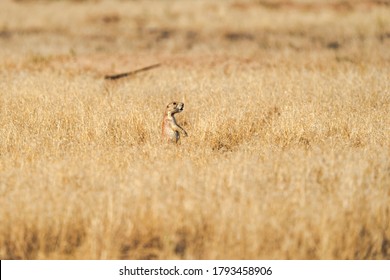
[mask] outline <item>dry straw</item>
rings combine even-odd
[[[146,1],[66,1],[41,2],[24,1],[2,1],[0,11],[0,204],[0,259],[390,259],[390,70],[389,7],[379,1],[295,1],[291,4],[264,1],[158,1],[152,6]],[[190,137],[181,138],[180,145],[161,145],[161,117],[166,104],[174,100],[185,101],[186,109],[176,117]],[[164,62],[164,66],[118,81],[102,81],[106,73],[121,73],[157,62]]]

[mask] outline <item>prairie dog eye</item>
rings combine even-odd
[[[173,102],[173,105],[177,105],[177,103],[175,102]]]

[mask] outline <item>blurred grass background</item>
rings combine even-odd
[[[18,1],[2,0],[0,7],[0,259],[389,259],[390,255],[390,89],[390,7],[387,1],[140,1]],[[161,119],[165,105],[173,99],[187,104],[177,120],[190,134],[177,146],[163,145],[160,140]],[[161,67],[116,81],[103,81],[104,75],[134,70],[155,63],[162,63]]]

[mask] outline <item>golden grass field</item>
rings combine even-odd
[[[390,3],[386,1],[299,0],[291,1],[178,1],[64,1],[0,0],[0,259],[390,259]],[[162,114],[167,103],[174,100],[185,102],[185,110],[176,117],[190,135],[177,145],[163,144],[160,139]],[[103,80],[105,75],[135,70],[156,63],[161,63],[161,67],[115,81]]]

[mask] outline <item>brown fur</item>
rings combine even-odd
[[[187,132],[179,125],[178,125],[174,115],[183,111],[184,105],[184,103],[180,102],[170,102],[166,107],[166,109],[164,113],[162,124],[162,136],[163,140],[167,142],[176,143],[179,141],[180,137],[180,133],[184,135],[186,137],[188,136]]]

